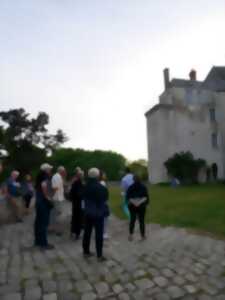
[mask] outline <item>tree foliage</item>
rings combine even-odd
[[[136,161],[135,161],[129,164],[129,167],[132,172],[133,173],[139,176],[140,176],[141,179],[145,181],[148,179],[148,172],[147,165],[147,161],[143,159],[141,159]]]
[[[181,153],[176,153],[165,162],[164,164],[166,168],[169,175],[178,178],[181,182],[188,183],[193,183],[198,181],[198,174],[201,168],[206,166],[206,161],[202,159],[194,159],[193,153],[189,152],[179,152]]]
[[[109,151],[100,151],[102,150],[89,151],[81,149],[62,148],[53,152],[52,156],[50,158],[50,163],[57,165],[61,165],[65,166],[71,176],[74,172],[74,171],[77,166],[81,167],[85,172],[92,167],[96,167],[106,172],[107,176],[109,180],[120,180],[121,175],[125,168],[126,159],[121,155],[117,153]]]
[[[0,129],[0,147],[8,152],[7,164],[8,168],[16,168],[23,172],[27,172],[38,167],[46,158],[47,153],[53,151],[66,141],[66,137],[62,131],[58,130],[56,134],[49,134],[47,127],[49,123],[49,116],[44,112],[40,112],[36,118],[31,118],[29,113],[28,113],[22,108],[18,109],[14,109],[7,111],[0,111],[0,118],[4,125]]]

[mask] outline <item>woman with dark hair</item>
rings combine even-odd
[[[140,231],[142,239],[142,240],[146,239],[145,230],[145,220],[146,206],[148,205],[149,201],[148,191],[145,185],[143,184],[138,176],[134,176],[134,183],[128,188],[127,193],[127,200],[130,213],[129,238],[130,242],[131,241],[133,240],[133,236],[136,220],[136,218],[138,218],[140,227]]]
[[[43,250],[50,250],[55,248],[48,243],[47,236],[47,231],[49,223],[50,211],[53,208],[51,182],[51,173],[52,167],[48,164],[42,164],[40,172],[38,175],[36,181],[36,215],[34,227],[35,239],[35,246],[39,247]]]
[[[82,204],[83,202],[84,190],[84,186],[83,181],[84,173],[81,169],[81,168],[77,167],[75,170],[75,174],[74,178],[69,195],[69,197],[72,203],[72,209],[71,230],[71,238],[77,241],[80,237],[81,232],[83,225],[84,220]]]

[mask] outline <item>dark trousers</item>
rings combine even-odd
[[[132,206],[134,205],[129,205],[130,216],[130,220],[129,231],[131,235],[132,233],[133,235],[134,231],[136,220],[138,217],[140,229],[141,235],[143,238],[145,235],[145,217],[146,207],[142,205],[141,205],[138,207]]]
[[[75,234],[78,238],[80,235],[81,231],[83,227],[84,218],[83,216],[83,212],[80,205],[76,203],[72,202],[72,211],[71,228],[71,234]]]
[[[35,245],[37,246],[44,247],[48,245],[47,235],[48,225],[49,225],[50,209],[44,202],[44,200],[39,200],[41,201],[37,201],[36,206],[36,216],[34,225],[35,241]]]
[[[102,256],[103,248],[103,241],[104,221],[104,217],[97,218],[87,217],[85,219],[85,223],[83,241],[83,250],[84,254],[89,254],[90,252],[90,244],[91,236],[93,228],[95,229],[95,239],[96,247],[97,257],[101,257]]]
[[[31,201],[32,197],[33,196],[28,194],[23,197],[25,203],[25,207],[28,209],[30,206]]]

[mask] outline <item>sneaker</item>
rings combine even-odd
[[[74,235],[72,237],[71,235],[71,240],[75,242],[80,240],[80,236]]]
[[[19,217],[16,221],[16,223],[23,223],[23,220],[20,218]]]
[[[103,236],[104,241],[105,240],[108,240],[109,238],[109,236],[106,232]]]
[[[108,260],[103,256],[99,257],[98,258],[98,262],[106,262]]]
[[[46,245],[48,246],[43,246],[39,248],[43,251],[56,249],[55,248],[55,246],[50,244]]]
[[[84,258],[90,258],[94,256],[94,254],[90,252],[88,253],[83,253]]]
[[[63,234],[62,232],[56,232],[56,234],[55,232],[56,236],[60,237],[64,235]]]
[[[72,240],[75,239],[75,235],[76,236],[73,232],[72,234],[71,232],[70,237]]]

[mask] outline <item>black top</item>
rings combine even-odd
[[[51,184],[50,176],[45,172],[43,171],[39,171],[41,172],[37,175],[35,187],[36,191],[36,198],[37,202],[42,201],[48,202],[51,207],[52,207],[52,205],[45,196],[42,189],[42,183],[45,182],[46,182],[47,186],[47,190],[48,190],[49,197],[52,197],[53,193],[52,187]]]
[[[85,209],[85,214],[88,216],[96,218],[97,217],[105,217],[109,215],[109,212],[107,204],[108,196],[108,190],[106,187],[99,183],[100,182],[96,179],[89,179],[85,187],[84,193]]]
[[[42,192],[42,184],[43,182],[48,180],[49,178],[48,174],[46,172],[42,171],[41,170],[37,176],[35,185],[35,189],[39,192]]]
[[[71,187],[70,193],[69,196],[70,199],[73,203],[74,204],[80,207],[81,207],[81,203],[84,197],[84,186],[81,180],[79,179],[78,179],[74,181]]]
[[[142,198],[146,197],[147,199],[148,200],[141,205],[147,205],[149,202],[149,198],[148,191],[146,187],[143,183],[139,182],[134,182],[128,189],[127,194],[126,196],[128,201],[133,198]]]

